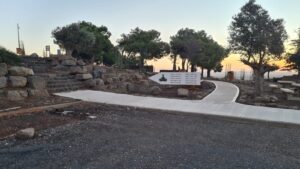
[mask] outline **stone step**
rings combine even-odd
[[[78,87],[72,86],[74,87],[66,87],[52,88],[48,89],[48,92],[52,93],[63,92],[73,91],[81,89],[83,87]]]
[[[81,84],[77,84],[71,83],[68,83],[64,84],[53,84],[49,85],[48,83],[47,88],[52,88],[67,87],[81,87],[85,85]]]

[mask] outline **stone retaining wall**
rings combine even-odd
[[[4,63],[0,63],[0,99],[7,99],[12,101],[16,101],[23,100],[28,97],[33,97],[35,96],[40,97],[49,96],[48,92],[46,89],[46,82],[44,78],[37,76],[35,76],[33,70],[29,68],[18,66],[9,66]]]

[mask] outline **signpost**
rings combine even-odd
[[[195,72],[162,72],[150,77],[149,79],[163,85],[185,85],[196,86],[200,86],[201,84],[201,73]]]

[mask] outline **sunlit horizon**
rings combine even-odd
[[[139,27],[146,30],[153,29],[161,32],[161,39],[166,42],[169,42],[170,36],[175,35],[178,30],[182,28],[190,28],[196,30],[204,30],[216,40],[221,46],[227,47],[228,29],[233,17],[248,0],[240,0],[224,1],[214,0],[210,1],[198,0],[190,0],[185,2],[178,0],[161,0],[146,1],[142,2],[137,0],[123,1],[119,0],[105,1],[101,0],[81,1],[82,0],[67,1],[51,0],[53,1],[39,0],[29,0],[25,1],[11,0],[0,0],[0,18],[2,22],[0,34],[1,39],[0,46],[4,47],[15,52],[17,45],[17,23],[21,25],[20,33],[21,39],[24,43],[27,54],[36,53],[42,56],[46,45],[51,45],[51,53],[55,54],[58,48],[53,42],[50,32],[59,26],[64,26],[74,22],[83,21],[91,22],[99,26],[102,25],[107,26],[112,35],[110,39],[115,46],[122,33],[129,33],[132,28]],[[300,28],[299,15],[297,8],[300,4],[299,0],[289,0],[285,1],[277,0],[257,0],[257,3],[263,6],[270,14],[272,18],[284,18],[289,38],[286,44],[289,50],[290,41],[298,37],[296,31]],[[251,71],[250,68],[241,63],[237,55],[231,55],[222,62],[224,66],[230,64],[233,71],[238,71],[242,70]],[[149,61],[148,64],[153,64],[156,71],[172,68],[172,62],[168,56],[158,61]],[[277,63],[280,67],[284,65],[283,61]]]

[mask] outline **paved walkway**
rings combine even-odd
[[[194,113],[214,115],[233,117],[268,121],[277,122],[291,123],[296,124],[300,124],[300,110],[292,110],[275,108],[261,107],[240,104],[235,102],[236,98],[238,97],[239,91],[238,87],[230,83],[218,81],[210,81],[216,84],[216,90],[208,96],[202,100],[186,100],[163,98],[150,97],[140,96],[136,96],[124,94],[120,94],[98,91],[84,90],[72,92],[64,93],[59,93],[56,95],[63,96],[93,102],[137,107],[164,110],[176,111],[190,113]]]

